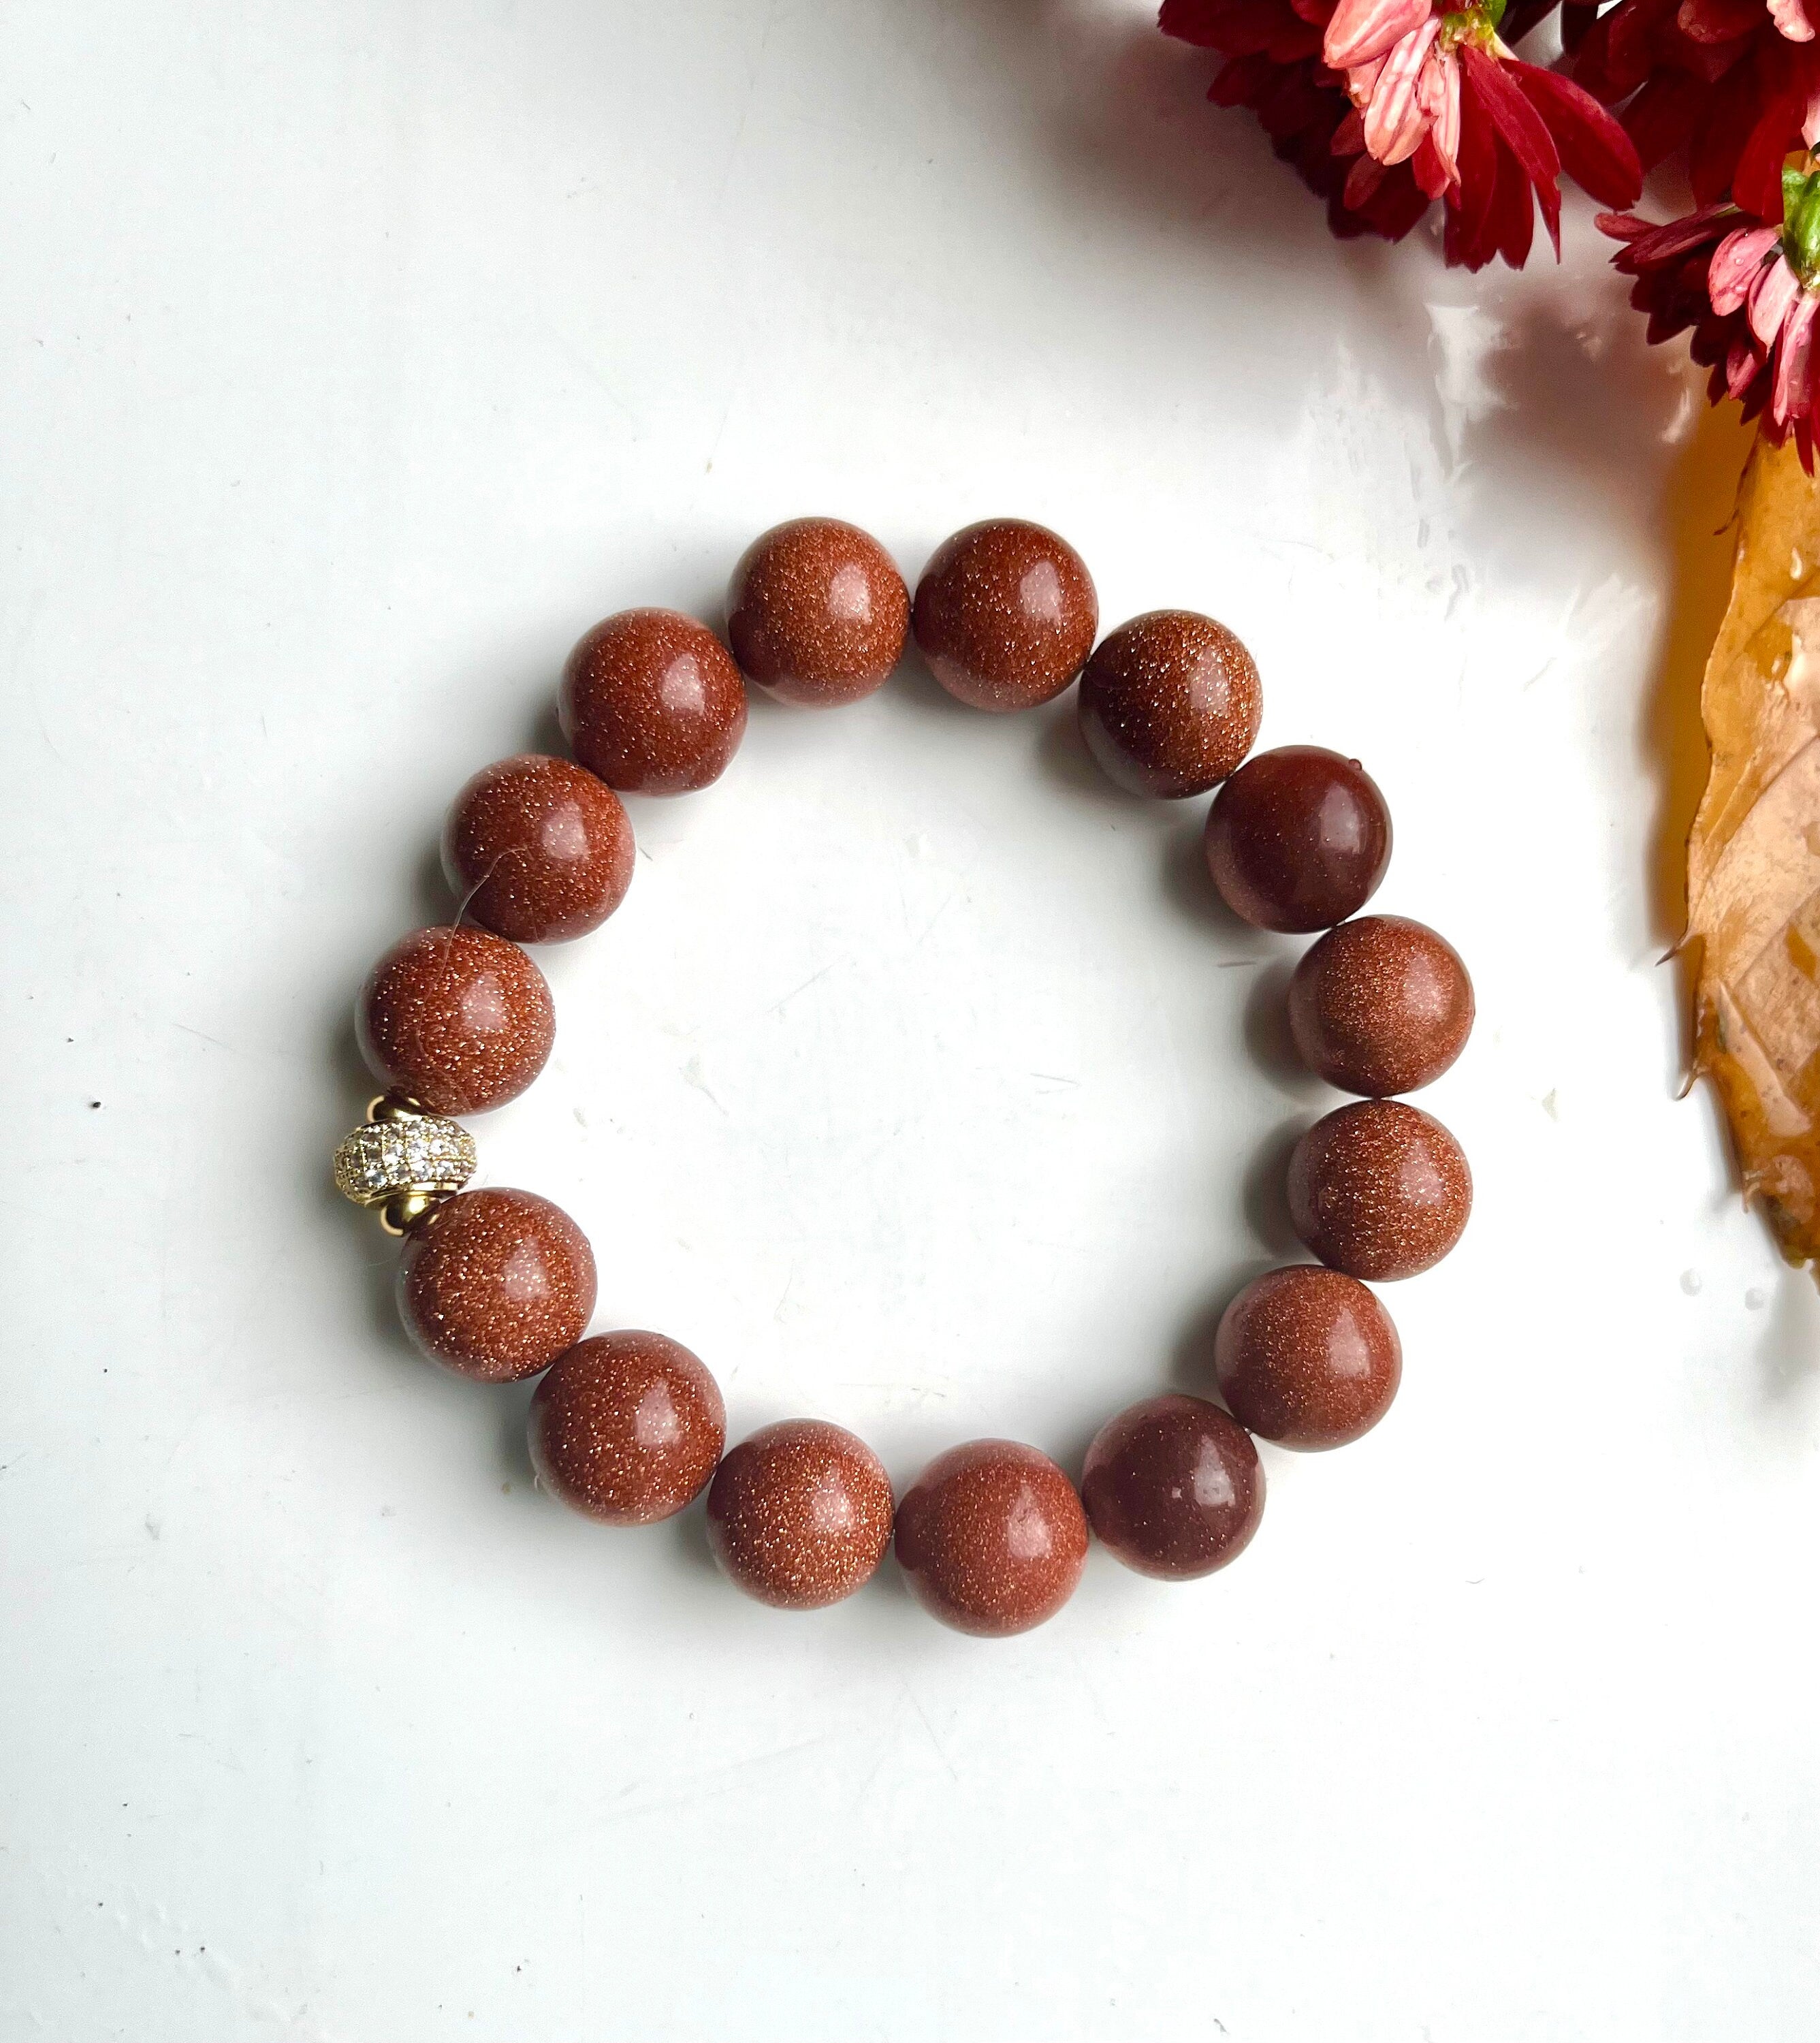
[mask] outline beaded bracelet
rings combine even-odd
[[[1311,746],[1249,754],[1262,718],[1260,680],[1245,646],[1213,619],[1179,610],[1144,614],[1095,643],[1098,598],[1081,557],[1040,525],[994,519],[949,538],[910,596],[885,550],[850,524],[817,517],[777,526],[746,551],[731,579],[726,639],[673,611],[638,608],[607,618],[576,646],[561,681],[560,721],[574,760],[522,755],[483,769],[458,795],[444,832],[444,861],[461,904],[454,922],[408,935],[374,968],[356,1010],[360,1048],[386,1090],[335,1153],[336,1183],[404,1240],[397,1290],[404,1326],[426,1354],[464,1375],[497,1383],[542,1374],[530,1407],[530,1453],[542,1486],[580,1512],[611,1525],[668,1518],[707,1490],[707,1537],[718,1566],[740,1589],[773,1606],[814,1608],[860,1589],[893,1545],[914,1594],[939,1619],[976,1635],[1018,1633],[1054,1615],[1077,1585],[1091,1531],[1129,1567],[1166,1580],[1205,1576],[1237,1556],[1260,1522],[1265,1483],[1253,1435],[1293,1449],[1328,1449],[1359,1437],[1385,1414],[1401,1376],[1398,1334],[1369,1283],[1412,1276],[1451,1249],[1470,1210],[1471,1179],[1461,1148],[1439,1121],[1393,1097],[1435,1079],[1462,1052],[1474,1015],[1472,986],[1458,953],[1431,929],[1399,917],[1358,915],[1387,868],[1393,839],[1386,803],[1358,762]],[[1311,1071],[1360,1098],[1324,1116],[1293,1148],[1287,1195],[1295,1230],[1319,1262],[1273,1270],[1241,1290],[1218,1324],[1213,1373],[1224,1406],[1182,1393],[1152,1396],[1109,1420],[1088,1448],[1079,1487],[1033,1446],[979,1439],[939,1455],[898,1502],[877,1455],[845,1428],[810,1418],[772,1424],[725,1453],[724,1405],[713,1376],[688,1348],[647,1331],[583,1337],[596,1302],[596,1264],[583,1232],[554,1205],[523,1190],[468,1186],[477,1152],[458,1120],[517,1097],[548,1060],[555,1025],[548,984],[521,945],[571,940],[600,925],[623,899],[634,868],[633,833],[619,794],[676,795],[705,788],[724,771],[745,730],[748,681],[790,703],[824,707],[857,700],[883,684],[911,637],[940,683],[966,704],[1006,713],[1050,701],[1079,678],[1079,726],[1092,757],[1125,789],[1177,800],[1214,790],[1204,840],[1213,881],[1236,915],[1263,930],[1320,936],[1297,965],[1287,995],[1291,1036]]]

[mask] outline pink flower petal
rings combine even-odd
[[[1807,415],[1811,410],[1814,328],[1816,312],[1820,311],[1820,301],[1804,291],[1784,328],[1782,341],[1776,358],[1770,406],[1772,415],[1785,421]]]
[[[1724,316],[1736,312],[1744,303],[1764,264],[1780,246],[1780,231],[1766,226],[1735,231],[1720,242],[1712,257],[1708,277],[1708,294],[1715,312]]]
[[[1780,255],[1756,273],[1745,302],[1746,316],[1751,330],[1765,351],[1771,347],[1800,293],[1799,281],[1788,263]]]
[[[1436,48],[1429,52],[1418,85],[1418,102],[1431,125],[1428,138],[1447,185],[1457,182],[1461,117],[1461,93],[1458,63],[1453,52]]]
[[[1724,369],[1726,390],[1733,399],[1741,398],[1755,377],[1761,365],[1747,335],[1741,333],[1732,343],[1729,348]]]
[[[1406,160],[1416,149],[1429,124],[1418,102],[1418,85],[1423,63],[1440,29],[1439,18],[1431,15],[1416,32],[1404,37],[1390,51],[1364,116],[1366,150],[1380,162],[1390,166]]]
[[[1355,109],[1362,109],[1369,105],[1386,63],[1386,58],[1381,56],[1348,70],[1345,75],[1345,87]]]
[[[1814,40],[1815,31],[1806,13],[1803,0],[1766,0],[1771,19],[1784,37],[1791,42],[1804,43]]]
[[[1346,70],[1387,52],[1404,36],[1416,29],[1431,15],[1431,0],[1340,0],[1324,34],[1323,60],[1332,69]]]

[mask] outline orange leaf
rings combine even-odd
[[[1701,712],[1712,750],[1711,769],[1687,851],[1690,934],[1700,945],[1695,999],[1695,1065],[1718,1085],[1733,1132],[1747,1198],[1762,1205],[1785,1255],[1797,1263],[1820,1259],[1820,485],[1803,472],[1792,444],[1779,451],[1760,443],[1745,473],[1730,601],[1704,674]]]

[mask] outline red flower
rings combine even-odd
[[[1408,161],[1417,184],[1429,198],[1441,197],[1458,182],[1462,97],[1458,38],[1446,33],[1430,0],[1339,0],[1324,35],[1323,60],[1343,75],[1347,91],[1356,113],[1335,136],[1334,151],[1354,157],[1347,187],[1376,182],[1385,169]]]
[[[1519,267],[1529,254],[1537,205],[1558,254],[1561,171],[1609,207],[1634,204],[1642,182],[1636,151],[1615,120],[1584,90],[1569,79],[1516,59],[1498,34],[1503,2],[1450,10],[1423,0],[1163,0],[1163,31],[1227,56],[1209,96],[1219,104],[1252,106],[1282,155],[1328,202],[1330,225],[1341,236],[1374,231],[1393,240],[1407,233],[1438,197],[1448,209],[1443,250],[1448,263],[1477,270],[1498,255]],[[1512,21],[1513,36],[1532,25],[1553,0],[1542,0],[1526,17]]]
[[[1711,370],[1707,394],[1713,403],[1735,397],[1767,439],[1778,447],[1793,437],[1804,469],[1814,471],[1817,337],[1820,337],[1820,173],[1792,166],[1784,173],[1780,224],[1770,224],[1724,201],[1656,228],[1629,214],[1600,216],[1600,228],[1626,244],[1614,259],[1615,267],[1634,278],[1631,303],[1649,315],[1648,339],[1653,344],[1691,329],[1692,358]]]
[[[1393,242],[1405,236],[1427,210],[1430,201],[1404,165],[1393,169],[1367,192],[1346,194],[1349,166],[1333,152],[1334,137],[1354,113],[1340,78],[1320,60],[1324,31],[1333,0],[1299,0],[1305,13],[1290,0],[1163,0],[1159,21],[1164,33],[1226,57],[1207,95],[1217,105],[1251,108],[1271,140],[1278,156],[1292,164],[1312,192],[1327,201],[1330,228],[1341,239],[1374,232]]]
[[[1820,54],[1801,0],[1622,0],[1593,23],[1589,10],[1570,4],[1563,17],[1564,36],[1577,51],[1575,77],[1607,105],[1623,105],[1622,118],[1646,171],[1684,148],[1695,204],[1705,207],[1729,196],[1765,218],[1780,215],[1780,174],[1783,158],[1792,148],[1820,140]]]

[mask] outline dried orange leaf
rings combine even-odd
[[[1688,844],[1689,931],[1700,945],[1695,999],[1695,1066],[1718,1085],[1732,1129],[1747,1198],[1761,1205],[1788,1259],[1803,1263],[1820,1257],[1820,486],[1803,473],[1791,447],[1779,451],[1759,445],[1745,473],[1730,601],[1703,677],[1701,711],[1712,751],[1710,776]]]

